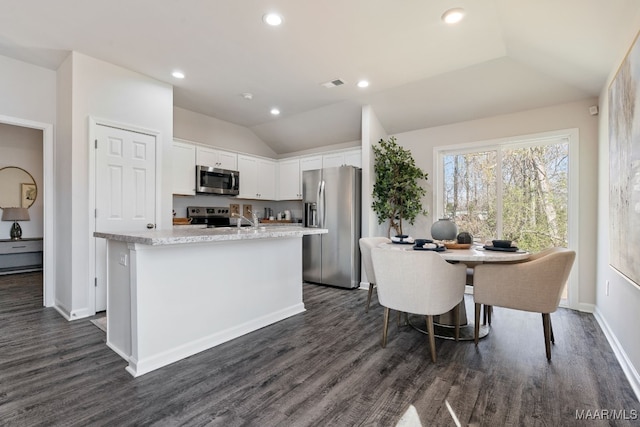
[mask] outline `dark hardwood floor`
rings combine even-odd
[[[142,425],[173,426],[395,426],[405,413],[408,425],[437,426],[462,425],[499,426],[637,425],[638,420],[576,420],[576,412],[595,414],[602,410],[619,411],[628,418],[640,413],[640,405],[593,316],[562,309],[552,315],[556,343],[552,350],[552,362],[546,362],[540,315],[495,308],[491,333],[476,348],[473,343],[436,340],[438,363],[431,363],[426,337],[410,327],[391,324],[387,349],[380,348],[382,308],[374,301],[368,314],[364,314],[365,293],[304,284],[304,301],[309,311],[135,379],[125,372],[126,363],[105,345],[105,334],[87,319],[68,322],[53,309],[42,307],[41,273],[0,276],[0,426],[119,426]]]

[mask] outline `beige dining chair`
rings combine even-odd
[[[426,316],[426,322],[432,362],[436,361],[435,341],[433,321],[433,316],[444,314],[454,308],[455,340],[459,339],[460,320],[459,315],[459,306],[464,296],[466,277],[466,265],[462,263],[450,264],[435,252],[427,251],[399,251],[374,248],[372,252],[372,261],[375,274],[379,302],[384,308],[382,347],[386,347],[390,309],[397,310],[401,312]]]
[[[360,238],[359,243],[362,261],[369,285],[369,286],[365,312],[369,311],[370,304],[374,287],[376,282],[375,274],[371,259],[371,250],[381,244],[388,243],[392,241],[385,237],[363,237],[365,238]]]
[[[516,261],[515,263],[529,262],[534,260],[545,256],[550,253],[554,252],[558,248],[554,247],[551,247],[538,252],[534,253],[527,259],[523,261]],[[491,325],[492,307],[488,305],[484,305],[482,312],[483,321],[483,325]],[[467,270],[467,284],[473,284],[473,268]],[[477,265],[482,263],[476,263]]]
[[[531,260],[512,264],[484,264],[476,266],[474,270],[474,287],[475,323],[474,340],[478,346],[480,311],[481,305],[502,307],[525,311],[541,313],[542,315],[546,354],[548,360],[551,360],[551,342],[555,342],[553,335],[550,313],[555,312],[559,304],[563,289],[566,283],[576,255],[574,251],[564,248],[549,248],[541,254],[534,254]]]

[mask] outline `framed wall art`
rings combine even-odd
[[[619,69],[608,90],[609,110],[609,207],[610,265],[640,287],[640,137],[640,43],[637,37]]]

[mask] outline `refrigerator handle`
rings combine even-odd
[[[325,181],[322,179],[319,183],[318,198],[318,205],[319,217],[318,226],[324,229],[325,225]]]

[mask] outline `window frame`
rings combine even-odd
[[[432,189],[434,221],[442,217],[444,210],[443,190],[444,176],[444,155],[464,154],[495,150],[497,154],[496,189],[498,198],[502,199],[502,179],[498,179],[502,174],[502,150],[506,147],[511,148],[520,148],[535,145],[541,145],[552,139],[566,139],[568,143],[568,201],[567,230],[568,248],[575,251],[577,256],[568,281],[568,298],[561,300],[560,306],[578,309],[579,284],[577,278],[578,264],[579,228],[579,133],[577,128],[567,129],[488,140],[481,140],[465,143],[433,147],[433,160]],[[502,210],[501,203],[498,207],[498,216],[497,229],[500,234],[502,230]]]

